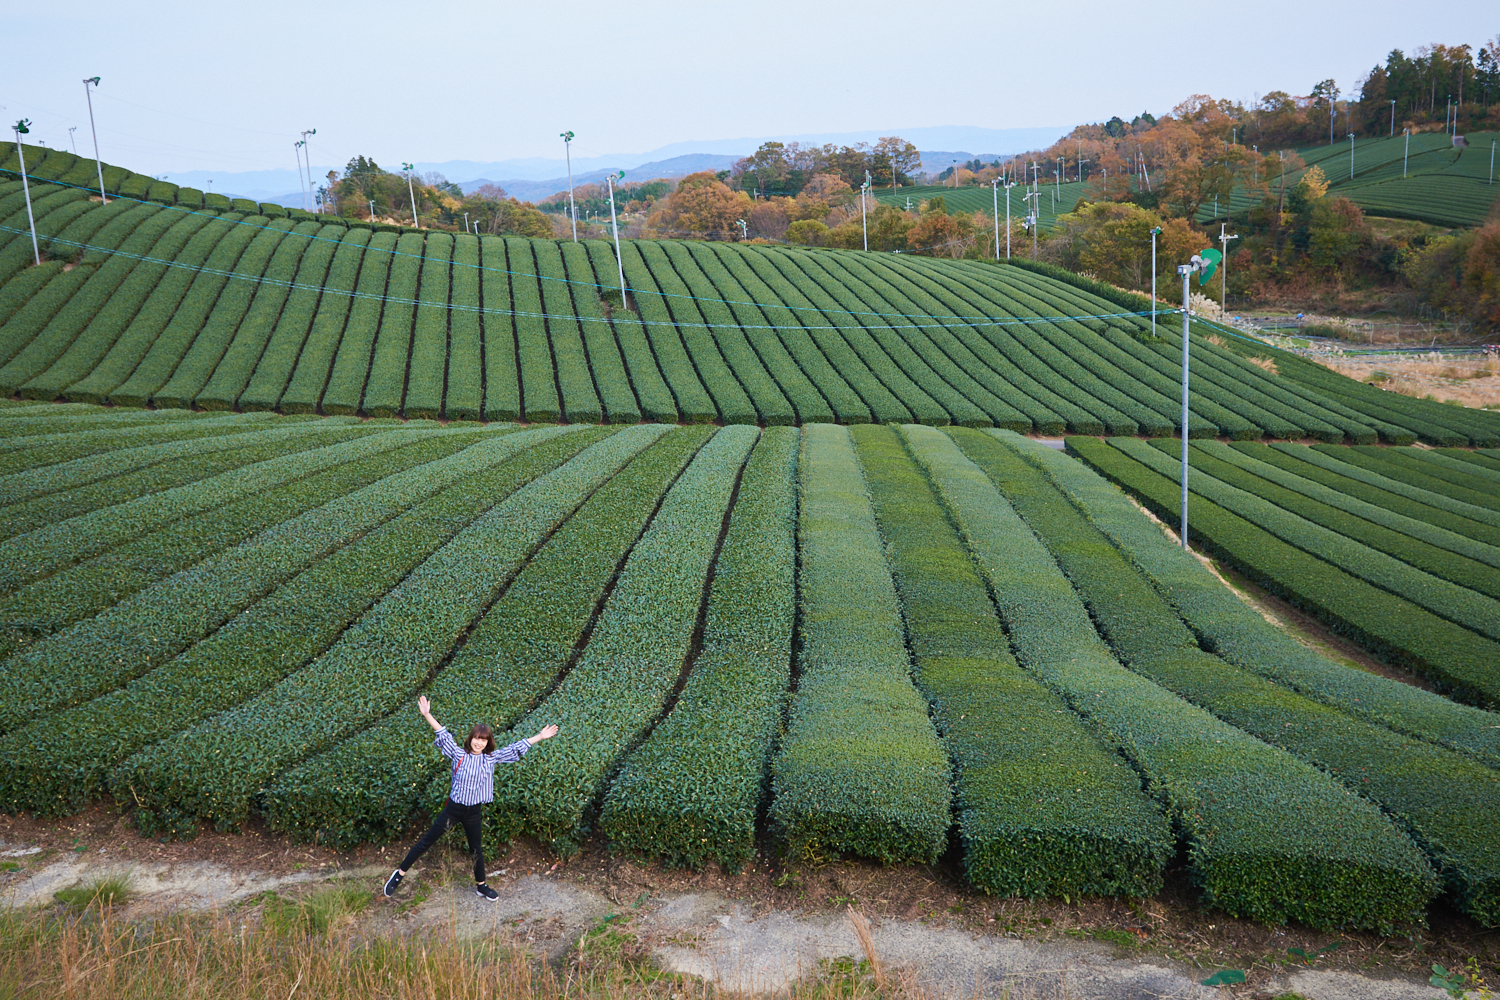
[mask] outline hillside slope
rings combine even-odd
[[[705,242],[627,241],[622,247],[629,308],[621,308],[614,247],[602,241],[575,243],[375,227],[276,209],[221,211],[119,196],[103,207],[72,183],[33,182],[31,198],[46,262],[34,267],[20,183],[0,181],[0,392],[31,398],[229,410],[572,422],[881,423],[892,421],[1008,427],[1028,433],[1173,434],[1180,418],[1180,338],[1169,315],[1152,338],[1144,300],[1070,276],[984,262]],[[1270,372],[1215,337],[1196,340],[1191,435],[1487,445],[1500,442],[1500,415],[1395,397],[1282,355]]]

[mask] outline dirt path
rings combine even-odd
[[[905,971],[934,997],[1007,997],[1016,1000],[1278,997],[1290,991],[1309,1000],[1431,1000],[1435,992],[1415,970],[1391,968],[1389,944],[1371,938],[1344,952],[1337,967],[1298,968],[1265,960],[1291,946],[1313,951],[1334,939],[1291,929],[1271,929],[1229,920],[1171,900],[999,901],[964,891],[946,871],[838,862],[812,868],[775,868],[762,862],[740,874],[675,872],[611,857],[593,845],[566,867],[521,843],[491,867],[491,882],[501,894],[494,904],[474,896],[465,877],[468,860],[456,849],[441,846],[408,880],[394,902],[376,894],[390,864],[377,847],[346,854],[288,844],[263,834],[211,835],[187,844],[159,845],[106,825],[109,815],[102,808],[72,824],[33,825],[9,816],[0,821],[0,868],[0,907],[53,907],[53,892],[110,876],[127,876],[134,890],[126,916],[144,916],[165,908],[210,910],[259,905],[267,892],[295,898],[331,886],[368,885],[374,900],[359,917],[370,932],[396,934],[447,926],[464,935],[495,935],[560,960],[587,934],[626,933],[666,969],[704,977],[737,992],[773,995],[826,960],[865,955],[848,913],[852,906],[870,917],[873,950],[887,969]],[[1249,966],[1251,983],[1228,992],[1197,985],[1214,970]],[[39,837],[17,838],[22,824]]]

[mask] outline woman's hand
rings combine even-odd
[[[417,702],[420,714],[424,717],[430,716],[430,708],[431,704],[429,699],[424,695],[419,695]]]
[[[548,739],[556,735],[560,729],[556,724],[552,724],[545,727],[532,737],[528,738],[527,742],[533,745],[543,740]]]

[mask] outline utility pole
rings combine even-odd
[[[40,258],[33,213],[29,195],[29,183],[24,162],[24,153],[20,136],[29,133],[30,119],[21,119],[16,122],[13,127],[21,177],[23,182],[23,196],[26,203],[29,227],[36,265],[40,266]]]
[[[299,179],[299,187],[303,188],[304,200],[304,209],[306,209],[308,200],[307,187],[303,174],[302,148],[305,144],[305,140],[299,140],[294,143],[294,151],[297,161],[297,167]]]
[[[573,241],[577,243],[577,217],[574,199],[574,190],[571,172],[570,145],[575,133],[571,131],[560,133],[560,137],[564,139],[568,173],[570,217],[572,226]]]
[[[1227,227],[1226,223],[1221,222],[1221,233],[1219,239],[1222,247],[1221,296],[1221,314],[1227,315],[1227,245],[1230,240],[1239,238],[1237,234],[1228,236],[1225,231]]]
[[[310,204],[312,197],[314,184],[311,172],[310,151],[310,145],[308,141],[308,136],[316,133],[316,129],[304,130],[301,133],[303,141],[303,153],[307,161],[307,182],[308,199],[309,203],[305,205],[305,209],[310,211],[314,207]]]
[[[97,132],[92,111],[91,94],[92,88],[99,85],[100,77],[96,76],[84,80],[91,125],[91,133],[93,137],[96,157],[96,169],[98,173],[99,187],[102,204],[108,205],[108,200],[102,176],[102,163],[100,159],[97,138]]]
[[[868,249],[868,238],[866,208],[866,192],[870,189],[872,182],[870,173],[867,169],[865,172],[865,180],[860,189],[861,218],[862,224],[863,244],[863,248],[867,253]]]
[[[75,156],[77,155],[75,131],[77,127],[68,127],[71,148]]]
[[[375,215],[373,199],[369,199],[369,219],[373,222]]]
[[[1157,293],[1157,241],[1159,234],[1164,230],[1158,225],[1151,230],[1152,244],[1152,274],[1151,278],[1152,286],[1151,298],[1152,312],[1151,316],[1152,330],[1152,336],[1156,337],[1156,316],[1158,304]]]
[[[1353,180],[1354,176],[1354,162],[1355,140],[1355,135],[1351,132],[1347,135],[1350,142],[1350,179]]]
[[[1189,549],[1188,519],[1189,481],[1189,327],[1190,313],[1189,276],[1196,271],[1202,272],[1201,282],[1211,277],[1219,252],[1209,249],[1193,256],[1189,264],[1178,266],[1177,270],[1182,279],[1182,392],[1181,415],[1181,484],[1180,537],[1182,548]]]
[[[1390,100],[1389,102],[1391,106],[1390,129],[1390,136],[1394,136],[1394,122],[1396,106],[1396,100]]]
[[[1407,166],[1409,155],[1410,129],[1405,127],[1403,131],[1405,138],[1405,144],[1403,156],[1403,179],[1407,179]]]
[[[420,230],[420,227],[411,176],[414,166],[413,164],[403,162],[402,166],[407,176],[410,197],[414,220],[414,226]]]
[[[623,261],[620,248],[613,187],[613,180],[618,179],[623,179],[625,173],[622,169],[617,176],[613,175],[607,176],[609,194],[611,209],[611,220],[616,251],[621,293],[621,307],[626,309],[626,291],[623,270]]]
[[[1004,185],[1007,193],[1007,197],[1006,201],[1007,207],[1006,248],[1006,259],[1010,259],[1011,255],[1011,223],[1010,200],[1010,189],[1017,185],[1013,179]],[[1493,143],[1492,145],[1492,161],[1493,159]]]

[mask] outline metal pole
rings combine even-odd
[[[34,259],[37,266],[41,264],[33,214],[29,194],[29,183],[24,162],[24,153],[20,136],[29,132],[29,120],[21,119],[13,127],[20,171],[23,182],[23,194],[27,209],[28,221],[34,253]]]
[[[623,261],[620,249],[618,230],[612,182],[615,177],[608,177],[611,209],[611,219],[615,244],[620,283],[622,308],[626,308],[625,303],[626,290],[623,269]],[[624,171],[620,171],[619,177],[623,179]]]
[[[100,159],[97,138],[97,132],[92,111],[91,96],[91,87],[99,85],[100,77],[95,76],[84,80],[91,125],[91,132],[94,142],[96,157],[96,167],[102,204],[108,205],[108,201],[102,176],[102,163]]]
[[[408,181],[409,194],[414,220],[414,227],[420,229],[420,225],[411,177],[411,173],[414,169],[414,165],[409,163],[403,163],[403,168],[406,172]]]
[[[1222,257],[1220,265],[1221,269],[1221,314],[1227,314],[1227,268],[1228,260],[1227,245],[1230,240],[1238,238],[1238,234],[1226,235],[1224,231],[1226,227],[1226,223],[1221,223],[1221,234],[1220,238]]]
[[[569,202],[573,241],[577,243],[577,218],[574,200],[573,183],[571,172],[570,144],[574,134],[570,131],[559,134],[565,141],[565,153],[567,160],[567,164],[569,187]]]
[[[1156,316],[1158,303],[1157,294],[1157,237],[1163,229],[1159,226],[1153,228],[1151,232],[1152,240],[1152,254],[1151,299],[1152,311],[1151,315],[1152,331],[1152,336],[1156,337]]]
[[[1492,140],[1492,153],[1490,163],[1489,179],[1488,183],[1493,185],[1494,177],[1494,169],[1496,145],[1496,140]]]
[[[75,156],[77,155],[76,144],[76,137],[74,134],[76,131],[76,126],[68,128],[71,147]]]
[[[1389,102],[1391,106],[1390,134],[1393,138],[1394,132],[1394,121],[1396,104],[1396,100],[1390,100]]]
[[[869,185],[868,179],[861,187],[860,192],[861,214],[863,241],[863,248],[867,253],[868,249],[868,240],[865,193]]]
[[[1354,179],[1354,163],[1355,137],[1352,132],[1347,135],[1351,143],[1350,150],[1350,179]]]
[[[304,130],[301,134],[303,138],[303,152],[307,160],[308,196],[308,203],[306,207],[308,211],[313,211],[314,183],[311,172],[310,147],[308,136],[316,133],[316,129]]]
[[[1011,255],[1011,222],[1010,199],[1010,189],[1015,186],[1013,181],[1006,184],[1007,198],[1007,216],[1006,239],[1006,260],[1010,259]],[[1492,161],[1493,159],[1493,143],[1492,145]]]
[[[369,216],[372,222],[374,219],[375,215],[373,203],[373,199],[369,199]]]
[[[1180,536],[1182,547],[1188,550],[1188,468],[1189,384],[1189,279],[1194,267],[1190,264],[1178,266],[1178,272],[1182,278],[1183,309],[1182,348],[1181,467],[1181,481]]]
[[[1407,178],[1407,164],[1409,156],[1409,151],[1410,129],[1404,129],[1405,145],[1403,156],[1403,179]]]
[[[301,153],[301,149],[306,141],[300,140],[294,143],[294,154],[297,159],[297,167],[299,178],[299,187],[303,187],[304,201],[304,208],[306,207],[307,199],[307,192],[303,174],[303,166]]]
[[[998,200],[999,178],[992,179],[992,196],[993,214],[995,238],[995,251],[997,262],[1000,258],[998,215]]]

